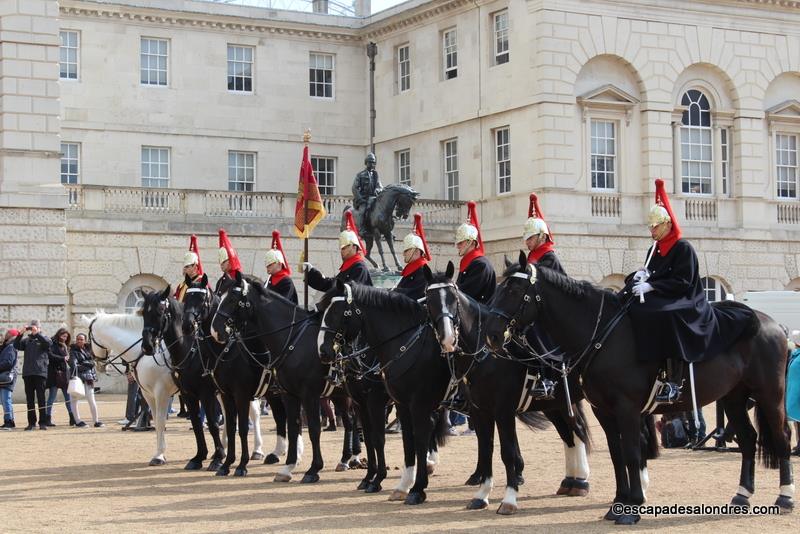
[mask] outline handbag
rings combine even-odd
[[[76,376],[69,380],[69,384],[67,389],[67,393],[71,396],[75,395],[79,397],[85,397],[85,393],[86,394],[84,385],[81,379]]]
[[[62,370],[59,369],[55,371],[54,380],[56,385],[60,390],[68,386],[68,382],[66,373]]]
[[[10,370],[0,372],[0,385],[9,385],[14,381],[15,377],[15,373],[14,369],[8,369]]]

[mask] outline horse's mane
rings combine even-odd
[[[577,280],[571,278],[558,271],[542,265],[535,264],[536,274],[537,281],[542,281],[568,296],[581,300],[596,292],[605,292],[616,297],[616,294],[610,290],[598,287],[587,281]],[[526,272],[526,267],[517,262],[508,266],[504,272],[502,277],[506,278],[515,273]]]
[[[350,284],[354,301],[361,305],[370,307],[379,308],[402,313],[417,314],[425,312],[422,306],[416,301],[399,292],[388,290],[384,288],[380,288],[358,284]],[[328,291],[317,304],[318,309],[324,310],[328,307],[332,298],[339,295],[335,287]]]
[[[251,290],[253,290],[261,297],[281,302],[290,307],[299,307],[297,304],[280,294],[266,287],[262,281],[256,277],[252,276],[244,276],[250,285]],[[307,312],[304,309],[302,311]]]
[[[395,190],[399,193],[403,192],[410,194],[418,193],[411,187],[405,184],[397,184],[393,183],[388,185],[384,187],[384,190]]]
[[[143,320],[141,316],[137,314],[111,313],[107,313],[102,311],[98,311],[93,315],[88,317],[84,317],[84,321],[87,326],[93,321],[108,326],[114,326],[126,330],[142,330],[143,326]]]

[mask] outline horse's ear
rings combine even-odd
[[[422,271],[427,284],[430,284],[433,279],[433,274],[430,268],[426,263],[422,268]]]
[[[204,273],[202,278],[201,280],[202,284],[204,287],[208,286],[208,278],[207,274]]]
[[[337,278],[335,280],[335,288],[337,293],[343,293],[345,290],[345,286],[341,279]]]
[[[525,269],[527,265],[527,257],[524,251],[520,250],[519,259],[519,263],[522,268]]]
[[[161,292],[160,296],[162,300],[166,300],[170,297],[171,293],[171,286],[168,284],[165,289]]]
[[[191,285],[192,281],[188,274],[185,274],[184,284],[187,286]]]
[[[241,272],[237,270],[236,272],[235,279],[238,284],[241,284],[243,280],[243,278]]]
[[[504,254],[504,260],[505,268],[508,269],[512,264],[507,255]]]
[[[448,264],[445,273],[445,275],[447,278],[452,280],[453,276],[455,272],[455,268],[453,262],[448,260]]]

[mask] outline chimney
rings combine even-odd
[[[312,9],[314,13],[319,13],[328,14],[328,0],[312,0]]]
[[[371,0],[355,0],[354,10],[355,12],[355,16],[361,18],[365,18],[371,16]]]

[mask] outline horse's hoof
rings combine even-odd
[[[149,466],[161,466],[166,464],[166,460],[158,458],[154,458],[149,462]]]
[[[793,498],[788,496],[780,495],[775,502],[775,505],[779,507],[781,514],[788,514],[793,512],[794,506]]]
[[[382,487],[380,483],[378,483],[370,482],[367,486],[365,490],[365,493],[371,494],[372,493],[377,493],[381,491]]]
[[[346,471],[350,469],[348,465],[348,464],[341,462],[335,467],[335,472],[341,472]]]
[[[349,461],[348,465],[350,469],[368,469],[368,463],[365,458],[357,458]]]
[[[234,473],[234,476],[241,477],[243,477],[247,475],[247,469],[243,467],[237,467]]]
[[[218,471],[221,466],[222,466],[222,462],[220,461],[215,460],[211,462],[207,468],[207,471],[211,472],[213,471],[214,472]]]
[[[357,487],[357,490],[360,491],[366,490],[369,484],[369,482],[367,479],[363,479],[359,484]]]
[[[471,486],[477,486],[481,484],[481,479],[479,474],[475,473],[473,473],[467,480],[464,485]]]
[[[276,464],[280,462],[280,458],[278,456],[273,453],[269,453],[264,460],[264,464],[269,464],[267,465]]]
[[[604,520],[613,521],[615,521],[621,516],[613,510],[619,506],[615,506],[619,504],[620,503],[614,503],[614,505],[612,505],[604,516]]]
[[[223,476],[228,476],[230,471],[229,467],[225,466],[221,466],[216,472],[216,476],[222,477]]]
[[[260,461],[264,459],[264,457],[263,453],[255,452],[251,454],[250,460],[253,461]]]
[[[305,474],[301,480],[301,483],[305,484],[314,483],[318,482],[320,479],[319,475],[315,473],[313,474],[307,474],[309,473]]]
[[[569,495],[570,491],[573,487],[574,483],[574,478],[570,477],[565,477],[561,482],[560,486],[557,491],[555,495]]]
[[[417,492],[410,492],[404,501],[406,505],[418,505],[424,503],[426,499],[426,495],[424,491],[419,491]]]
[[[488,502],[482,499],[474,498],[467,504],[466,509],[471,510],[479,510],[484,509],[488,507]]]
[[[185,465],[184,470],[198,470],[202,469],[202,462],[194,460],[191,460]]]
[[[748,497],[742,495],[737,493],[732,499],[731,502],[732,505],[750,507],[750,502]]]
[[[519,510],[518,506],[512,503],[502,502],[498,509],[496,513],[499,515],[504,515],[506,516],[515,514]]]
[[[426,466],[427,473],[430,477],[431,476],[434,474],[435,470],[435,466],[436,464],[431,463],[427,463]]]
[[[568,496],[573,497],[582,497],[588,495],[589,491],[589,485],[588,481],[582,480],[574,480],[570,489],[567,494]]]
[[[286,474],[278,473],[280,474],[276,474],[274,478],[274,482],[289,482],[293,479],[291,474]]]
[[[408,495],[408,493],[401,490],[394,489],[390,496],[388,500],[391,501],[405,501]]]
[[[627,515],[620,515],[615,521],[615,525],[633,525],[637,524],[640,520],[640,515],[636,514],[629,514]]]

